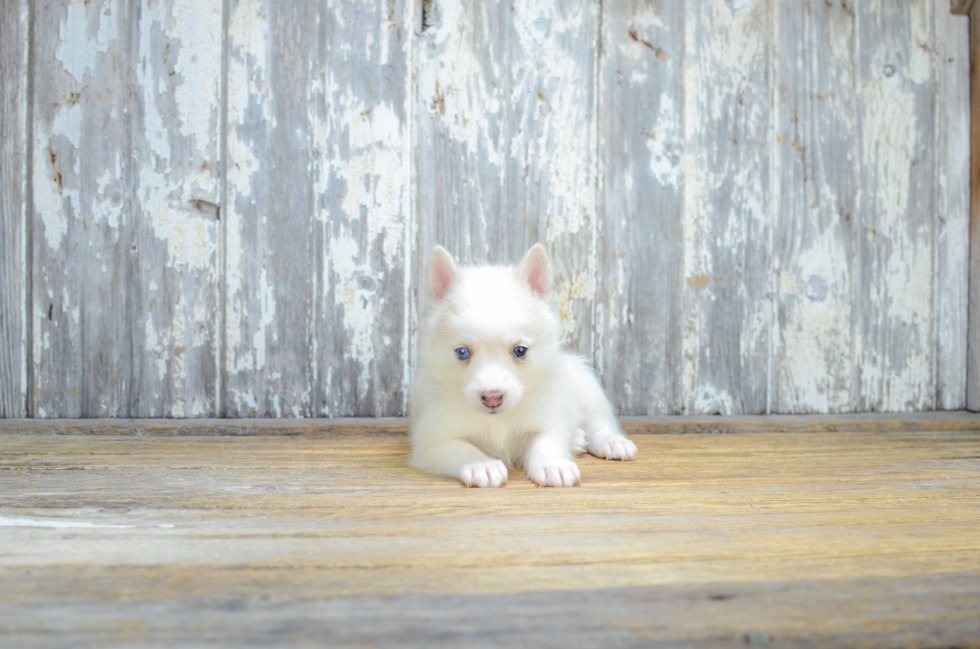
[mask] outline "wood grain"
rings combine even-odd
[[[138,31],[132,51],[136,93],[132,139],[134,164],[139,173],[135,209],[138,275],[133,282],[133,312],[126,316],[134,325],[133,383],[130,416],[216,416],[218,304],[219,300],[218,229],[220,215],[220,98],[222,14],[219,3],[192,4],[146,0],[138,6]]]
[[[971,186],[969,276],[969,311],[968,322],[969,329],[967,371],[967,407],[971,410],[980,411],[980,37],[980,9],[970,13],[970,39],[971,137]]]
[[[0,10],[0,418],[23,417],[26,413],[27,377],[27,352],[26,289],[29,278],[26,254],[27,231],[26,219],[28,141],[27,128],[28,84],[28,3],[24,0],[4,2]]]
[[[406,273],[410,251],[409,206],[409,39],[411,20],[404,3],[367,3],[285,4],[253,0],[234,4],[230,17],[228,210],[225,415],[234,416],[337,416],[402,414],[405,404],[407,342]]]
[[[854,296],[863,277],[857,252],[859,173],[857,97],[856,85],[857,50],[854,13],[849,3],[806,3],[801,11],[789,3],[777,3],[776,25],[774,162],[777,173],[774,204],[772,280],[775,300],[770,402],[772,412],[844,412],[856,409],[856,378],[860,366],[857,333],[862,317]]]
[[[855,352],[859,390],[854,399],[856,409],[886,412],[935,408],[935,318],[931,317],[934,308],[935,274],[935,88],[933,39],[934,17],[928,2],[915,2],[904,5],[884,3],[858,3],[856,81],[863,90],[857,98],[857,116],[860,121],[859,146],[856,159],[859,171],[858,215],[855,234],[856,252],[861,268],[855,294],[858,311]],[[872,187],[887,187],[887,191],[868,191]]]
[[[216,227],[218,194],[218,125],[220,50],[221,13],[210,6],[197,9],[175,2],[128,3],[105,0],[98,2],[64,2],[41,5],[36,19],[33,184],[33,280],[34,414],[41,417],[88,416],[200,416],[214,413],[216,307],[217,303]]]
[[[683,91],[683,7],[682,3],[611,0],[603,3],[598,98],[599,131],[598,138],[599,214],[597,250],[598,262],[596,305],[596,362],[605,389],[617,411],[624,414],[677,414],[683,412],[687,394],[683,382],[684,299],[689,296],[683,275],[683,190],[685,141]]]
[[[409,430],[409,419],[396,417],[328,419],[257,419],[68,419],[52,420],[30,419],[7,419],[0,422],[0,434],[146,436],[282,436],[323,437],[369,435],[406,435]],[[833,415],[745,415],[725,417],[711,416],[620,416],[620,423],[627,434],[725,434],[763,432],[768,433],[787,432],[800,433],[861,432],[980,431],[980,413],[937,411],[896,414],[890,414],[886,419],[876,413]]]
[[[135,208],[138,275],[133,282],[133,312],[127,315],[134,327],[133,382],[130,416],[202,417],[218,415],[216,407],[220,272],[218,262],[221,161],[220,157],[222,42],[222,15],[220,3],[143,0],[137,7],[138,29],[132,51],[136,96],[133,107],[132,154],[139,174]]]
[[[683,413],[725,415],[767,412],[769,364],[759,361],[770,356],[771,325],[769,236],[772,226],[770,167],[773,108],[771,79],[773,4],[768,0],[734,3],[721,0],[691,0],[684,5],[683,79],[683,238],[684,314],[682,322]],[[655,214],[655,218],[677,218],[669,214]]]
[[[42,417],[127,415],[133,403],[133,353],[137,346],[131,321],[139,252],[136,237],[134,179],[130,142],[132,31],[126,27],[135,21],[128,4],[114,0],[98,0],[92,3],[54,3],[42,6],[35,19],[33,137],[33,296],[32,312],[33,330],[34,416]],[[61,39],[61,32],[76,34],[75,40]]]
[[[936,238],[936,306],[933,315],[936,320],[936,409],[956,410],[966,407],[968,340],[969,289],[970,155],[970,90],[963,80],[970,75],[970,43],[969,18],[956,16],[946,11],[945,4],[939,1],[936,5],[935,23],[936,127]]]
[[[954,117],[965,107],[955,65],[965,46],[962,24],[956,29],[947,13],[926,2],[899,4],[883,3],[807,3],[801,13],[785,4],[776,20],[782,54],[777,60],[777,166],[782,170],[774,235],[774,278],[777,303],[773,361],[773,412],[895,411],[962,407],[965,328],[962,251],[964,219],[962,187],[964,124]]]
[[[463,262],[516,263],[530,246],[539,241],[547,247],[555,264],[555,299],[561,321],[563,340],[570,349],[592,356],[592,300],[595,288],[595,61],[599,2],[592,0],[575,4],[555,0],[515,4],[450,0],[424,3],[416,55],[418,85],[415,109],[419,250],[423,261],[438,242]],[[424,311],[423,268],[419,262],[414,278],[418,312]]]
[[[313,234],[317,209],[311,155],[316,145],[313,120],[316,110],[314,82],[323,83],[318,41],[318,26],[324,17],[318,4],[249,0],[229,4],[227,134],[226,261],[224,287],[226,292],[222,416],[310,416],[314,411],[313,370],[315,335],[314,301],[318,269]]]
[[[322,257],[318,278],[316,312],[316,343],[314,363],[315,415],[332,417],[404,415],[410,377],[409,330],[412,307],[410,280],[414,250],[414,210],[411,202],[412,96],[411,53],[416,2],[404,0],[354,2],[334,0],[326,4],[326,15],[321,24],[320,52],[323,63],[323,85],[314,91],[314,105],[323,107],[316,120],[316,142],[313,150],[318,210],[314,223],[314,241]]]
[[[0,417],[327,417],[404,415],[423,303],[422,263],[437,242],[465,261],[514,262],[532,242],[543,240],[557,264],[556,303],[568,347],[591,358],[618,411],[625,415],[844,412],[980,408],[980,229],[967,207],[967,27],[944,0],[842,2],[598,0],[487,5],[468,0],[283,3],[260,0],[195,5],[179,0],[14,1],[3,5],[3,119],[0,245]]]
[[[974,646],[980,636],[980,542],[977,537],[980,440],[974,431],[772,434],[759,431],[748,435],[636,436],[640,458],[628,464],[582,458],[583,486],[567,490],[539,489],[515,472],[501,490],[475,490],[406,467],[408,440],[403,437],[360,436],[320,439],[268,437],[125,437],[0,434],[0,524],[4,529],[0,568],[0,632],[17,646],[48,646],[69,640],[78,647],[141,643],[152,646],[206,642],[215,647],[315,640],[336,646],[397,643],[404,646],[528,646],[565,646],[587,640],[601,646],[635,646],[652,642],[674,646],[725,646],[762,643],[778,646]]]

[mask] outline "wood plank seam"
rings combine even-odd
[[[962,3],[964,10],[969,10],[970,22],[971,153],[971,177],[969,277],[968,281],[969,291],[967,383],[967,408],[974,411],[980,411],[980,6],[971,1]]]
[[[408,435],[409,421],[401,417],[331,419],[169,419],[14,419],[0,420],[0,435],[23,434],[149,436],[287,436],[310,437]],[[712,416],[634,416],[620,417],[620,422],[628,435],[791,433],[811,433],[834,432],[866,433],[937,431],[958,431],[980,433],[980,414],[966,411],[937,411],[884,416],[874,413],[846,415],[746,415],[726,417]]]
[[[933,203],[931,235],[932,254],[931,265],[932,318],[930,320],[930,340],[934,341],[933,359],[930,365],[933,409],[940,408],[942,390],[940,379],[941,351],[938,321],[939,320],[940,294],[938,290],[938,275],[940,271],[939,230],[941,226],[940,210],[943,204],[941,200],[941,189],[938,182],[939,175],[944,161],[941,158],[941,132],[942,122],[940,114],[939,94],[942,88],[942,61],[932,64],[934,91],[932,99],[933,109],[933,129],[932,148],[937,153],[933,161]],[[936,17],[937,12],[933,12],[932,28],[930,37],[936,48],[940,48],[937,39],[939,26]]]
[[[936,409],[961,409],[966,406],[967,385],[969,271],[970,151],[970,90],[969,17],[952,14],[939,2],[934,13],[936,23],[933,37],[936,43],[933,63],[936,79],[935,143],[936,157],[936,221],[934,225],[936,281],[934,312],[936,316]]]
[[[769,202],[767,246],[767,261],[766,266],[769,270],[768,287],[769,310],[765,413],[771,415],[775,385],[774,366],[778,287],[775,269],[775,232],[778,208],[776,175],[777,145],[777,121],[778,85],[776,81],[776,52],[771,52],[768,58],[768,76],[770,80],[769,142]],[[777,39],[778,9],[778,0],[772,0],[769,14],[770,24],[769,33],[774,48]]]
[[[592,147],[593,156],[594,214],[590,255],[593,263],[593,289],[591,309],[591,338],[589,348],[591,352],[591,366],[600,379],[600,383],[604,386],[605,382],[600,371],[601,363],[600,338],[597,325],[598,289],[600,282],[598,257],[599,253],[598,242],[603,207],[601,201],[600,147],[599,126],[600,122],[601,72],[603,40],[603,22],[605,6],[605,0],[599,0],[596,16],[596,30],[595,53],[593,59],[594,70],[593,91],[592,122],[594,129]]]
[[[417,255],[426,252],[417,250],[416,239],[419,215],[416,184],[418,180],[416,154],[416,108],[417,104],[416,47],[417,43],[416,30],[412,30],[407,36],[406,69],[411,76],[405,102],[405,129],[407,134],[402,143],[405,163],[405,195],[403,209],[408,221],[403,246],[403,299],[401,352],[402,364],[401,374],[402,396],[401,413],[407,413],[410,393],[414,352],[413,333],[416,315],[413,280]],[[402,22],[412,28],[420,23],[425,0],[405,2],[404,7],[408,15]]]
[[[34,354],[34,320],[33,316],[34,294],[34,240],[35,236],[34,219],[34,139],[33,135],[35,92],[35,74],[36,0],[28,0],[28,46],[27,50],[28,62],[27,95],[25,134],[27,141],[27,157],[25,211],[24,223],[25,233],[25,266],[24,270],[26,286],[24,290],[25,328],[25,373],[26,381],[25,410],[28,417],[34,417],[36,409],[35,398],[35,390],[37,382]]]
[[[228,170],[229,86],[230,50],[229,28],[230,20],[230,0],[222,0],[221,36],[222,40],[221,54],[220,109],[219,119],[220,175],[218,253],[218,304],[217,315],[218,321],[215,360],[215,398],[214,410],[217,416],[227,416],[227,386],[224,375],[227,364],[227,294],[228,290],[227,275],[228,219]]]

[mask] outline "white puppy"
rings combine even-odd
[[[584,360],[561,350],[558,319],[546,302],[551,282],[551,268],[545,249],[538,243],[526,254],[519,267],[491,266],[457,268],[450,254],[440,246],[433,251],[426,274],[431,311],[421,334],[418,366],[410,401],[412,447],[412,466],[459,479],[471,487],[499,487],[507,481],[509,468],[523,467],[531,481],[543,486],[574,486],[581,478],[574,456],[587,450],[600,458],[628,460],[636,456],[636,446],[623,435],[601,386]]]

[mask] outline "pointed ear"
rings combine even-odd
[[[432,304],[437,304],[443,300],[456,280],[457,276],[457,270],[452,257],[448,251],[442,247],[437,245],[431,254],[426,273],[426,281],[429,298]]]
[[[537,243],[526,253],[520,265],[519,270],[520,277],[526,282],[535,293],[542,297],[546,297],[551,287],[552,275],[550,262],[546,251],[542,243]]]

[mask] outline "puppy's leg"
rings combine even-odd
[[[570,487],[580,483],[580,471],[575,461],[571,458],[568,440],[555,433],[543,433],[535,439],[530,448],[524,465],[529,479],[539,485],[547,487]]]
[[[588,434],[588,449],[589,453],[599,458],[625,461],[633,459],[637,453],[637,446],[617,430],[600,429]]]
[[[470,443],[462,440],[447,440],[414,449],[411,465],[435,473],[451,477],[458,477],[467,487],[499,487],[507,482],[508,470],[502,461],[490,458]]]
[[[625,461],[633,459],[637,453],[637,447],[633,442],[624,436],[606,401],[591,412],[587,426],[587,449],[589,453],[599,458]],[[606,396],[600,395],[604,401]]]
[[[587,372],[580,384],[581,402],[585,404],[586,412],[587,449],[590,454],[603,459],[624,460],[634,459],[638,451],[634,443],[623,435],[622,431],[613,413],[612,408],[600,385],[591,372]]]

